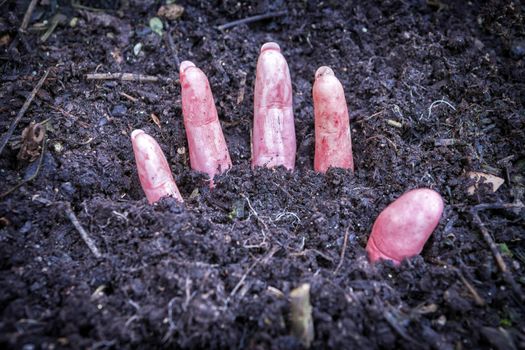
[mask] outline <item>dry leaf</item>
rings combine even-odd
[[[11,38],[9,34],[5,34],[0,37],[0,47],[2,46],[6,46],[11,42]]]
[[[492,184],[492,191],[495,192],[499,189],[504,182],[504,179],[491,174],[480,172],[467,172],[467,176],[477,182],[473,185],[468,187],[467,191],[469,195],[473,195],[477,188],[479,182],[480,184],[483,179],[483,183]]]
[[[122,56],[122,54],[119,48],[115,48],[114,50],[110,52],[111,56],[112,56],[116,63],[120,65],[124,60]]]
[[[23,144],[17,156],[19,160],[32,162],[37,159],[40,154],[41,150],[41,143],[45,136],[45,127],[39,123],[31,122],[29,126],[24,129],[22,133],[22,140]]]
[[[176,4],[171,4],[167,5],[164,5],[160,7],[157,13],[158,17],[163,17],[169,20],[174,20],[178,18],[182,15],[184,11],[184,7],[181,6]]]
[[[189,199],[193,199],[198,197],[199,195],[199,189],[197,188],[195,188],[192,192],[189,197]]]
[[[156,125],[161,129],[160,119],[153,113],[150,114],[151,118]]]

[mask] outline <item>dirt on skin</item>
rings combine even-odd
[[[1,348],[46,349],[69,348],[301,349],[303,344],[291,334],[289,293],[302,283],[310,283],[315,333],[312,349],[380,348],[439,349],[512,349],[525,348],[523,294],[525,279],[524,212],[525,168],[525,60],[524,6],[517,1],[386,1],[370,2],[348,1],[176,1],[185,8],[182,18],[165,21],[162,36],[151,31],[148,23],[162,4],[158,1],[83,1],[50,1],[37,4],[27,32],[17,32],[29,1],[1,1],[0,36],[0,124],[2,136],[47,68],[51,70],[0,158],[0,192],[6,191],[38,172],[36,178],[0,199],[0,344]],[[255,66],[261,44],[276,40],[288,62],[292,76],[298,153],[295,172],[250,168],[250,130],[252,121]],[[441,192],[446,204],[441,222],[421,254],[396,267],[388,263],[369,265],[364,248],[375,218],[388,204],[407,190],[426,186]],[[234,166],[209,190],[205,176],[191,172],[181,112],[178,62],[190,59],[208,75]],[[314,132],[311,91],[315,70],[323,64],[332,67],[344,86],[351,119],[356,174],[334,169],[323,175],[313,172]],[[138,181],[130,140],[131,130],[141,128],[158,140],[167,157],[186,203],[167,198],[156,205],[148,205]],[[47,120],[43,159],[38,146],[32,160],[18,157],[23,128]],[[477,204],[509,203],[514,207],[481,209],[479,216],[506,264],[508,275],[502,273],[471,212]],[[140,73],[160,77],[158,82],[87,81],[86,73]],[[467,195],[469,171],[487,172],[505,180],[494,194],[489,185],[480,185],[474,195]],[[32,27],[59,13],[67,17],[43,43]],[[284,15],[220,31],[220,24],[271,11],[286,11]],[[96,259],[66,214],[68,203],[103,257]]]

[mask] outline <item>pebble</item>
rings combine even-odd
[[[23,226],[19,229],[19,231],[21,234],[25,234],[31,231],[32,227],[32,225],[31,221],[26,221]]]
[[[512,42],[511,50],[511,56],[516,59],[519,59],[525,56],[525,41],[524,39],[520,39]]]
[[[465,48],[465,47],[467,43],[465,38],[462,34],[458,33],[452,33],[448,39],[447,45],[448,47],[457,51],[460,51]]]
[[[71,182],[63,182],[60,187],[62,191],[66,194],[71,195],[75,193],[75,189]]]
[[[111,115],[114,117],[123,117],[126,115],[127,111],[127,107],[121,104],[117,104],[119,105],[114,106],[111,112]]]
[[[107,124],[108,121],[107,118],[103,117],[101,118],[100,118],[97,124],[98,127],[101,127]]]

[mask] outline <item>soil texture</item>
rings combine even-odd
[[[518,1],[251,1],[177,1],[185,10],[180,18],[150,24],[163,2],[131,0],[38,1],[25,30],[19,30],[30,1],[0,1],[0,135],[4,135],[42,76],[49,72],[0,156],[0,344],[1,348],[39,349],[79,348],[100,349],[145,348],[205,349],[300,349],[305,347],[290,329],[290,292],[303,283],[309,283],[315,335],[311,349],[392,348],[423,349],[525,349],[524,291],[525,277],[525,147],[525,6]],[[255,68],[260,46],[269,40],[280,44],[292,75],[297,147],[296,169],[250,169],[250,131],[252,123]],[[375,218],[389,203],[408,190],[420,187],[436,189],[445,199],[445,210],[439,225],[421,254],[396,267],[388,262],[370,265],[364,249]],[[212,191],[204,175],[190,171],[185,130],[182,122],[178,64],[190,59],[208,75],[234,166],[217,180]],[[330,65],[344,86],[351,119],[355,173],[334,168],[322,175],[313,171],[314,139],[312,84],[317,67]],[[157,139],[166,155],[185,202],[167,198],[148,206],[138,179],[130,139],[131,131],[139,127]],[[91,73],[135,73],[157,77],[155,82],[86,79]],[[503,183],[495,192],[490,184],[475,184],[468,172],[479,172],[499,177]],[[221,30],[219,25],[272,11],[275,16]],[[73,213],[101,255],[98,259],[74,226]],[[494,242],[493,251],[482,233]]]

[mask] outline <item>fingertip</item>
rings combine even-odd
[[[434,204],[437,209],[441,211],[442,211],[444,206],[444,202],[443,198],[440,193],[432,189],[428,188],[418,188],[420,189],[415,189],[417,190],[419,194],[424,196],[426,200],[424,201],[428,204]]]
[[[273,42],[267,42],[261,46],[260,52],[262,53],[264,51],[271,50],[275,50],[280,52],[280,47],[277,43]]]
[[[189,61],[182,61],[180,65],[180,71],[181,73],[185,71],[187,69],[191,67],[196,67],[196,66],[193,62]]]
[[[131,134],[131,139],[133,140],[141,134],[145,134],[145,132],[144,131],[140,129],[138,129],[134,130]]]
[[[322,66],[318,68],[315,74],[315,79],[317,79],[322,76],[335,76],[335,74],[333,70],[330,67],[326,66]]]

